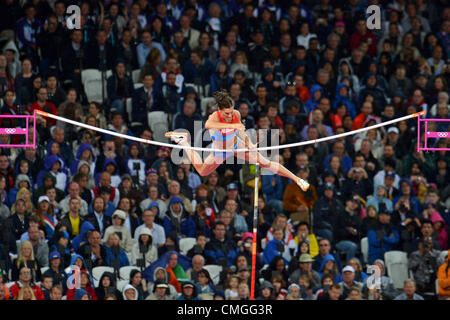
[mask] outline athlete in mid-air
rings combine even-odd
[[[197,171],[201,176],[207,176],[212,172],[229,157],[234,156],[254,164],[258,164],[262,167],[271,170],[273,173],[287,177],[296,182],[304,192],[309,188],[309,183],[298,177],[283,166],[277,162],[270,161],[258,152],[254,151],[237,152],[230,150],[243,149],[255,149],[256,145],[251,142],[245,131],[245,126],[241,122],[241,117],[240,112],[234,109],[234,101],[227,92],[224,90],[213,94],[219,109],[211,114],[205,124],[205,129],[210,130],[211,137],[214,149],[226,149],[231,151],[219,152],[213,152],[203,161],[198,153],[191,149],[185,150],[189,159]],[[188,140],[189,133],[172,131],[166,133],[165,136],[170,138],[178,144],[184,146],[190,147]]]

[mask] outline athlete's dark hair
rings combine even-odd
[[[226,90],[223,90],[213,93],[213,97],[215,98],[219,110],[226,108],[230,108],[234,107],[234,101]]]

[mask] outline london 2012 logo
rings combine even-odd
[[[366,12],[368,16],[366,21],[366,25],[369,30],[380,30],[381,28],[381,10],[379,6],[375,5],[371,5],[367,7]]]

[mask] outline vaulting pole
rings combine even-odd
[[[253,226],[252,261],[251,284],[251,300],[255,300],[255,278],[256,264],[257,242],[257,237],[258,215],[258,208],[259,174],[259,164],[256,164],[255,175],[255,185],[254,196],[253,219]]]

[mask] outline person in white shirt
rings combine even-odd
[[[162,246],[165,244],[166,240],[165,232],[163,227],[153,222],[155,218],[155,213],[148,209],[143,212],[142,217],[144,223],[136,228],[134,235],[134,242],[138,242],[141,231],[144,227],[148,228],[151,231],[153,239],[152,244],[157,248]]]

